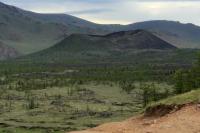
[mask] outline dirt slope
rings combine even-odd
[[[154,117],[145,117],[141,116],[132,118],[128,120],[121,122],[117,122],[105,124],[95,128],[84,131],[70,132],[73,133],[200,133],[200,109],[197,109],[197,105],[189,105],[184,107],[180,110],[158,118]]]

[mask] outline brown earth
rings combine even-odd
[[[196,106],[198,105],[188,105],[183,107],[179,110],[174,112],[170,112],[170,113],[164,116],[160,117],[150,117],[140,116],[128,119],[128,120],[121,122],[116,122],[105,124],[102,125],[95,128],[89,129],[90,130],[71,132],[72,133],[200,133],[200,111],[199,107]]]

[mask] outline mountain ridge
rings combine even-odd
[[[125,29],[136,29],[140,28],[145,29],[151,32],[155,35],[168,42],[180,48],[200,48],[200,27],[196,25],[189,23],[184,24],[177,21],[161,20],[157,20],[155,21],[148,21],[140,22],[128,25]]]
[[[122,31],[128,31],[132,30],[141,29],[148,31],[152,33],[163,40],[179,48],[200,48],[200,27],[192,24],[183,24],[179,22],[175,21],[157,20],[151,21],[147,21],[135,23],[128,25],[108,25],[98,24],[66,14],[42,14],[24,10],[17,7],[4,4],[0,2],[0,31],[1,29],[0,37],[0,41],[6,44],[15,49],[20,53],[24,55],[29,54],[40,51],[53,46],[64,39],[68,36],[72,34],[83,34],[104,35],[115,32]]]
[[[2,3],[0,3],[0,31],[1,29],[0,37],[0,41],[1,41],[18,50],[18,52],[22,53],[23,54],[27,54],[39,51],[43,49],[45,49],[53,45],[63,39],[67,36],[74,33],[94,33],[98,32],[97,30],[86,26],[87,27],[82,28],[84,24],[87,25],[96,25],[86,20],[85,20],[74,17],[70,15],[60,14],[41,14],[23,10],[14,6],[10,6]],[[67,22],[65,23],[65,25],[63,21]],[[101,30],[100,32],[105,32]],[[76,23],[79,22],[80,24]]]

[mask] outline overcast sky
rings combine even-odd
[[[173,20],[182,22],[187,23],[192,23],[200,25],[200,0],[0,0],[2,2],[16,6],[24,9],[29,10],[40,13],[64,13],[73,15],[93,22],[104,24],[127,24],[141,21],[154,20]]]

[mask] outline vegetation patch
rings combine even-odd
[[[171,112],[176,111],[180,109],[187,104],[195,103],[199,103],[200,101],[200,89],[196,90],[194,90],[190,92],[175,96],[171,97],[168,98],[155,103],[150,104],[146,107],[145,111],[145,115],[148,116],[162,116]]]

